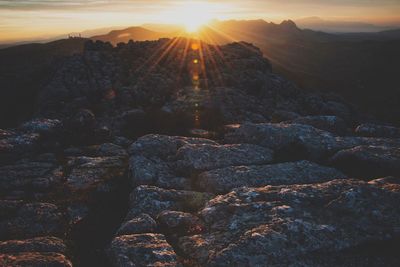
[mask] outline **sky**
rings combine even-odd
[[[63,34],[91,29],[115,26],[131,26],[146,23],[176,23],[183,18],[187,19],[193,16],[199,16],[197,10],[189,10],[181,7],[191,0],[75,0],[68,1],[62,0],[0,0],[0,42],[7,42],[40,38],[45,38]],[[198,1],[194,2],[200,2],[204,8],[200,9],[210,17],[217,19],[263,19],[276,22],[286,19],[296,19],[313,16],[318,16],[325,19],[351,21],[361,21],[384,26],[400,26],[400,0],[229,0],[210,0]]]

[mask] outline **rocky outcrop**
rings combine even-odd
[[[357,123],[357,115],[351,107],[335,97],[311,94],[273,73],[269,62],[252,44],[236,43],[219,47],[188,39],[178,38],[147,42],[131,42],[114,47],[102,42],[88,43],[83,53],[62,59],[46,87],[40,88],[36,116],[15,129],[0,130],[0,266],[72,266],[70,259],[78,266],[334,266],[400,266],[398,252],[392,253],[388,247],[398,247],[400,221],[398,204],[400,191],[399,152],[400,140],[395,129],[378,126],[360,126],[355,134],[351,127]]]
[[[208,203],[204,209],[199,212],[201,218],[205,221],[207,230],[201,234],[183,237],[179,240],[179,246],[185,254],[203,266],[262,266],[266,264],[270,266],[320,266],[321,262],[329,262],[332,257],[340,257],[342,251],[372,240],[384,240],[396,237],[399,233],[398,226],[400,222],[399,210],[390,204],[399,201],[400,196],[398,192],[387,190],[375,185],[353,180],[337,180],[323,184],[280,186],[276,187],[246,188],[237,189],[228,194],[216,197]]]

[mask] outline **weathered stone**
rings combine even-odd
[[[346,124],[344,120],[338,117],[334,116],[305,116],[307,117],[302,117],[296,118],[292,120],[287,121],[284,123],[300,124],[309,125],[321,130],[327,131],[336,134],[341,135],[345,134],[347,129]]]
[[[198,217],[188,213],[176,211],[164,211],[158,215],[157,220],[162,230],[170,235],[178,236],[182,236],[192,234],[196,234],[201,233],[204,229],[204,225]]]
[[[179,246],[185,255],[204,266],[322,266],[318,264],[331,261],[341,255],[342,251],[360,246],[375,241],[391,240],[400,234],[400,208],[396,204],[400,199],[400,192],[392,191],[380,184],[370,184],[355,180],[336,180],[327,183],[310,185],[270,186],[258,188],[243,188],[237,189],[225,195],[218,196],[209,202],[203,210],[199,213],[205,222],[207,231],[199,235],[194,235],[180,238]]]
[[[66,246],[62,240],[58,238],[52,237],[37,237],[37,238],[22,240],[12,240],[0,242],[0,253],[8,253],[8,254],[12,253],[33,252],[51,252],[64,254],[66,251]]]
[[[333,165],[351,175],[359,177],[369,178],[373,178],[393,175],[396,176],[400,176],[400,147],[374,146],[360,146],[353,148],[340,151],[334,155],[331,161]]]
[[[137,186],[140,185],[155,185],[160,178],[165,180],[171,178],[171,179],[175,177],[171,168],[169,164],[162,160],[158,158],[148,158],[141,155],[135,155],[130,158],[129,164],[129,168],[130,174],[133,184]]]
[[[189,191],[173,190],[169,190],[151,186],[139,186],[130,194],[130,210],[127,218],[131,219],[143,213],[147,213],[155,219],[159,213],[166,210],[187,211],[195,211],[203,207],[203,206],[212,196],[212,194]]]
[[[106,156],[114,156],[127,157],[128,155],[125,149],[117,145],[110,143],[105,143],[101,145],[100,145],[97,150],[96,152],[97,156],[101,156],[99,157]]]
[[[257,187],[269,185],[279,185],[302,184],[319,183],[342,178],[346,178],[346,175],[335,169],[318,165],[314,163],[306,161],[294,162],[256,166],[241,166],[231,167],[209,171],[200,174],[197,181],[197,184],[200,189],[205,191],[217,193],[225,193],[235,188],[244,186],[251,187]]]
[[[67,164],[72,168],[71,172],[67,178],[67,183],[68,187],[72,190],[82,190],[87,189],[100,184],[100,185],[110,180],[122,177],[125,171],[125,159],[118,157],[98,157],[94,158],[88,157],[78,157],[71,159]]]
[[[118,230],[117,232],[117,236],[126,235],[136,234],[149,233],[153,233],[157,231],[157,224],[155,220],[147,214],[140,214],[140,215],[128,221],[124,222]]]
[[[0,201],[0,239],[31,238],[31,237],[51,235],[56,235],[61,233],[64,225],[63,216],[58,207],[52,204],[44,203],[36,203],[24,204],[20,201]]]
[[[231,166],[244,165],[254,165],[270,163],[273,159],[273,152],[269,149],[254,145],[249,144],[229,145],[214,145],[203,144],[199,145],[185,145],[178,150],[177,157],[177,166],[179,170],[189,174],[193,172],[197,172]]]
[[[72,264],[64,255],[56,253],[48,253],[26,252],[28,253],[8,254],[0,254],[0,266],[7,266],[30,267],[44,267],[42,266],[51,267],[72,267]]]
[[[196,138],[178,137],[159,135],[147,135],[137,140],[130,148],[130,154],[141,155],[148,157],[158,157],[162,159],[166,159],[170,157],[175,157],[177,151],[181,147],[187,144],[212,144],[216,145],[217,143],[213,141],[206,139]]]
[[[308,125],[292,124],[272,124],[268,123],[260,124],[251,124],[247,123],[231,128],[231,131],[225,135],[225,141],[229,143],[247,143],[260,145],[272,149],[278,153],[281,158],[297,159],[301,158],[311,159],[317,161],[321,161],[328,158],[333,155],[337,151],[362,145],[371,145],[380,146],[385,145],[400,146],[400,139],[385,139],[373,138],[351,137],[337,137],[328,132],[320,130]]]
[[[16,133],[12,132],[12,134],[3,136],[3,138],[0,138],[0,164],[6,164],[14,161],[26,155],[30,155],[36,151],[40,148],[40,135],[36,133]]]
[[[300,115],[294,112],[282,110],[277,110],[275,111],[274,111],[271,117],[273,123],[278,123],[286,121],[291,121],[301,117]]]
[[[388,126],[373,124],[361,124],[356,128],[355,133],[361,136],[372,137],[379,137],[396,138],[400,138],[400,128],[392,127],[393,126]]]
[[[51,134],[53,134],[60,130],[62,127],[62,122],[58,120],[46,119],[34,119],[34,120],[24,123],[21,127],[22,130],[27,132],[34,133],[43,134],[47,136]]]
[[[62,172],[53,163],[43,162],[30,161],[26,161],[12,165],[0,167],[0,191],[6,192],[10,190],[31,190],[33,186],[33,188],[37,190],[46,190],[50,188],[50,186],[61,182],[62,176]]]
[[[167,242],[164,236],[160,234],[139,234],[135,235],[127,235],[116,237],[112,242],[110,250],[110,256],[113,266],[124,267],[133,266],[181,266],[178,262],[177,257],[174,250]]]

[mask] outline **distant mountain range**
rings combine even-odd
[[[320,31],[336,33],[341,33],[364,32],[375,32],[389,30],[394,28],[392,27],[386,26],[379,26],[372,24],[363,22],[351,21],[346,21],[326,20],[319,17],[308,17],[306,18],[298,19],[294,22],[301,28],[306,29],[310,29]]]
[[[337,93],[367,111],[385,120],[399,123],[400,111],[400,92],[399,88],[400,80],[400,30],[393,30],[374,33],[356,33],[334,34],[300,28],[291,20],[284,21],[280,24],[270,23],[263,20],[249,20],[245,21],[232,20],[228,21],[214,21],[200,30],[199,37],[206,42],[213,44],[224,44],[236,41],[243,41],[255,44],[262,50],[265,56],[271,60],[274,70],[290,79],[303,88],[309,90]],[[38,90],[40,84],[45,83],[51,73],[52,67],[56,63],[58,58],[82,51],[86,38],[73,38],[44,44],[34,44],[18,46],[0,50],[0,83],[2,91],[6,91],[9,97],[0,99],[20,98],[26,100],[25,104],[31,102],[31,92]],[[131,27],[120,30],[113,29],[107,33],[93,36],[89,39],[110,42],[115,45],[121,42],[127,42],[132,39],[137,41],[154,40],[178,36],[194,37],[183,32],[182,28],[172,25],[165,25],[149,24],[149,29],[142,27]],[[17,108],[17,105],[9,106],[16,101],[7,101],[1,104],[2,108]]]

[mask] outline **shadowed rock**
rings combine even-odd
[[[300,124],[309,125],[321,130],[327,131],[335,134],[342,135],[346,133],[346,122],[342,119],[336,116],[305,116],[307,117],[302,117],[296,118],[292,120],[287,121],[284,123]]]
[[[117,236],[135,234],[149,233],[153,233],[156,232],[157,228],[157,224],[153,218],[152,218],[147,214],[142,214],[122,224],[120,228],[119,228],[117,232]]]
[[[318,165],[314,163],[306,161],[301,161],[297,162],[293,162],[267,165],[257,166],[240,166],[224,168],[201,173],[198,178],[197,183],[200,189],[208,192],[221,193],[225,193],[235,188],[244,186],[251,187],[257,187],[269,185],[311,184],[312,183],[319,183],[341,178],[346,178],[346,175],[335,169]]]
[[[400,128],[393,127],[389,126],[380,125],[372,124],[361,124],[356,128],[355,133],[362,136],[373,137],[379,137],[396,138],[400,138]]]
[[[68,164],[72,170],[67,179],[67,186],[73,191],[86,189],[103,184],[108,181],[122,176],[124,173],[125,162],[124,158],[118,157],[98,157],[94,158],[88,157],[77,157],[70,160]]]
[[[333,156],[331,161],[333,165],[351,175],[364,178],[370,178],[388,176],[392,175],[395,176],[400,176],[400,147],[374,146],[360,146],[353,148],[340,151]]]
[[[27,238],[39,236],[54,235],[61,233],[64,225],[63,216],[62,214],[56,205],[45,203],[34,203],[24,204],[20,201],[0,201],[0,239]]]

